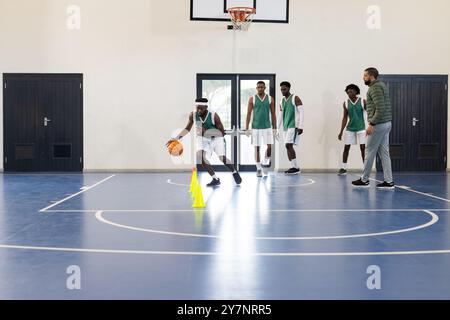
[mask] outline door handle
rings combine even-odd
[[[231,130],[226,130],[225,133],[229,135],[235,135],[236,133],[236,126],[233,126]]]
[[[415,126],[416,128],[417,122],[421,121],[418,119],[417,119],[414,117],[412,121],[414,123],[412,123],[414,128]]]
[[[47,127],[49,122],[53,121],[52,120],[46,117],[44,119],[44,126]]]

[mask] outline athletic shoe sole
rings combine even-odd
[[[355,188],[365,189],[370,188],[370,185],[353,185],[353,184],[351,185]]]
[[[216,187],[219,187],[221,184],[221,182],[217,183],[219,184],[215,184],[213,185],[207,184],[207,187],[214,187],[212,188]]]

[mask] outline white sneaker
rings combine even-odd
[[[267,159],[269,160],[264,160],[262,164],[262,167],[265,168],[270,168],[271,166],[271,159]]]

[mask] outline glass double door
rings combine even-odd
[[[226,152],[227,158],[237,165],[239,171],[252,171],[256,170],[255,149],[251,143],[251,137],[246,137],[245,132],[246,122],[249,98],[256,94],[256,89],[258,81],[264,81],[266,84],[266,93],[275,98],[276,91],[275,86],[276,76],[273,74],[197,74],[197,98],[208,98],[210,106],[210,111],[215,112],[219,115],[226,131],[225,139],[226,143]],[[227,170],[223,166],[217,155],[213,154],[209,160],[216,171],[222,171]],[[267,146],[263,146],[260,151],[263,159]],[[199,170],[202,170],[201,165],[198,164]],[[274,157],[275,152],[272,152],[272,157]]]

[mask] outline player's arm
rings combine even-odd
[[[303,103],[300,97],[296,96],[295,99],[295,104],[297,109],[296,116],[296,128],[299,135],[303,134],[304,118],[304,112]]]
[[[362,99],[362,103],[364,111],[364,123],[366,127],[367,113],[367,101],[364,99]]]
[[[254,106],[253,97],[250,97],[248,104],[248,109],[247,113],[246,124],[245,131],[248,131],[249,129],[251,118]]]
[[[222,136],[225,136],[225,130],[222,122],[221,121],[221,120],[218,114],[216,113],[214,117],[214,121],[217,128],[222,134]]]
[[[272,126],[275,131],[277,128],[277,118],[276,113],[275,102],[273,98],[271,96],[270,98],[271,102],[270,104],[270,108],[272,120]]]
[[[193,126],[194,122],[193,116],[193,112],[191,112],[189,118],[188,123],[185,128],[185,129],[182,130],[177,137],[172,139],[168,141],[166,145],[168,145],[172,142],[175,141],[180,140],[190,132]]]
[[[348,119],[348,111],[344,102],[343,109],[343,117],[341,126],[341,130],[338,136],[338,139],[341,140],[342,140],[343,131],[347,125]]]
[[[282,102],[280,102],[278,118],[278,127],[281,131],[281,129],[283,126],[283,111]]]

